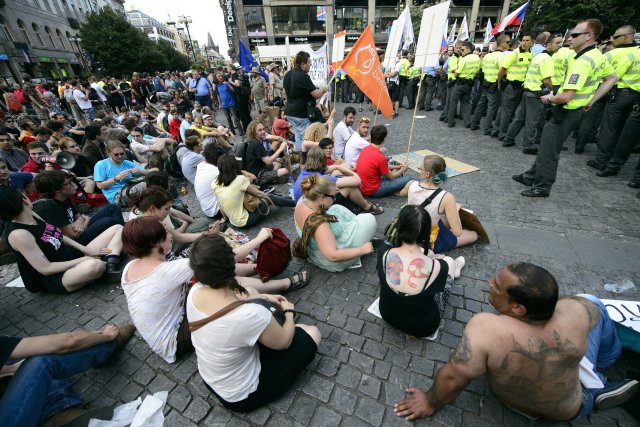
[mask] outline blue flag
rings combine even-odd
[[[250,73],[253,66],[254,67],[258,67],[261,75],[268,83],[269,78],[262,68],[253,56],[248,48],[244,44],[242,41],[239,41],[239,64],[241,65],[245,72]]]

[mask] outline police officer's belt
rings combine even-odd
[[[513,81],[508,81],[510,80],[506,81],[515,89],[521,89],[523,86],[523,82],[515,80]]]
[[[456,80],[456,84],[459,85],[465,84],[471,86],[475,85],[474,84],[474,80],[472,79],[467,79],[457,78]]]
[[[534,94],[536,97],[540,98],[538,97],[542,96],[543,92],[542,90],[538,91],[534,91],[527,89],[525,89],[525,92],[528,92]]]

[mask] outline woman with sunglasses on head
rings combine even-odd
[[[297,376],[314,358],[322,336],[315,326],[296,324],[294,305],[282,296],[259,296],[280,307],[284,318],[280,324],[270,310],[261,304],[246,302],[249,291],[237,281],[234,254],[221,236],[205,236],[194,243],[189,258],[189,263],[197,282],[188,294],[186,311],[191,328],[191,340],[196,352],[199,372],[206,385],[227,409],[239,412],[248,412],[263,406],[281,397],[291,385]],[[217,314],[217,318],[209,319]]]
[[[303,179],[300,185],[304,197],[296,206],[294,219],[297,233],[302,239],[302,245],[309,261],[326,270],[333,272],[339,272],[358,264],[361,256],[371,253],[375,250],[372,242],[377,226],[375,218],[371,213],[364,213],[356,215],[343,206],[334,203],[339,190],[335,182],[328,176],[309,175]],[[303,232],[307,221],[316,227],[307,237]]]
[[[6,231],[7,241],[15,253],[21,278],[29,292],[47,292],[65,294],[79,290],[91,281],[100,277],[105,273],[118,273],[122,246],[121,237],[122,225],[113,225],[85,246],[64,235],[61,229],[45,222],[33,210],[33,206],[29,199],[15,188],[0,186],[0,217],[9,222]],[[100,260],[100,256],[105,256],[106,263]]]

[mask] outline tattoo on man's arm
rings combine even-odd
[[[450,361],[456,363],[466,364],[470,361],[472,356],[471,349],[467,333],[464,331],[459,344],[455,351],[451,354]]]

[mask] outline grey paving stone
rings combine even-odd
[[[272,413],[268,408],[261,408],[250,412],[247,415],[247,419],[252,423],[259,425],[264,425],[270,417]]]
[[[167,403],[171,406],[177,410],[181,412],[185,409],[190,402],[192,398],[191,394],[188,389],[181,385],[178,385],[168,396]]]
[[[320,427],[329,427],[338,426],[342,418],[339,414],[326,407],[318,407],[311,421],[310,425]]]
[[[361,379],[358,387],[358,391],[362,393],[375,399],[379,398],[380,392],[381,384],[380,380],[379,380],[374,377],[367,375],[363,375]]]
[[[348,365],[342,365],[339,370],[335,378],[336,382],[346,387],[351,389],[355,388],[358,384],[361,377],[361,373],[356,369]]]
[[[329,401],[330,396],[334,386],[333,382],[315,375],[311,375],[305,384],[303,391],[309,395],[316,398],[325,403]]]
[[[233,416],[233,414],[222,407],[216,406],[211,411],[202,423],[203,425],[215,427],[221,427],[226,426],[228,422]]]
[[[355,407],[357,403],[357,397],[353,391],[346,390],[339,386],[335,386],[333,394],[330,400],[329,404],[332,408],[336,409],[341,412],[349,415],[353,414]]]
[[[200,398],[196,397],[189,405],[183,413],[184,416],[195,422],[197,422],[204,418],[207,414],[210,408],[209,403]]]
[[[308,425],[318,405],[316,401],[303,396],[302,396],[295,400],[288,414],[294,419],[302,423],[303,424]]]
[[[355,415],[370,424],[375,425],[379,425],[384,416],[385,410],[386,410],[385,406],[372,399],[368,397],[361,397],[359,401],[355,411]]]

